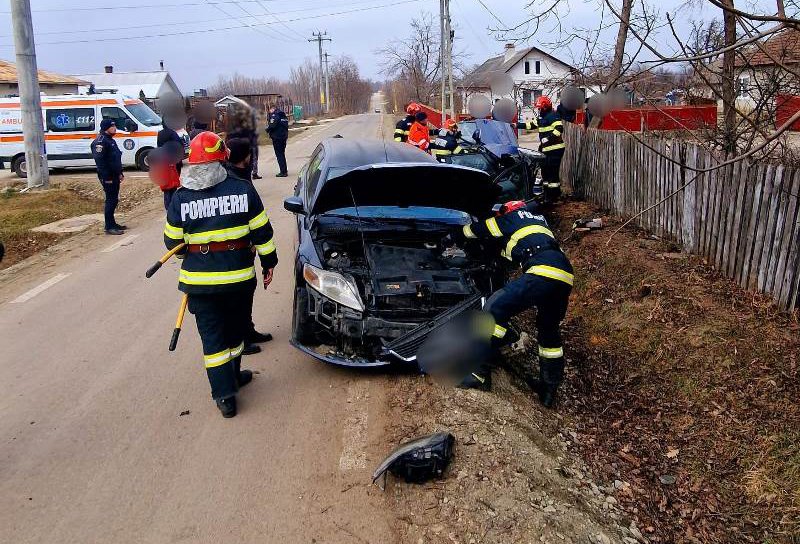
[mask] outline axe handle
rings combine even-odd
[[[182,243],[177,246],[169,251],[165,254],[152,266],[147,270],[145,275],[147,279],[148,278],[152,277],[161,267],[167,261],[174,255],[185,247],[186,243]]]
[[[173,331],[169,346],[169,351],[175,351],[181,330],[188,302],[188,295],[184,294],[181,303],[177,318],[175,327]]]

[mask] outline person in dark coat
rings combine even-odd
[[[288,119],[285,113],[274,105],[270,105],[268,124],[266,130],[272,141],[279,168],[279,172],[275,177],[288,177],[288,172],[285,153],[288,137]]]
[[[100,134],[91,142],[91,152],[97,168],[98,177],[105,194],[104,217],[106,234],[113,235],[122,235],[127,228],[117,223],[114,214],[119,201],[120,185],[124,178],[121,158],[122,154],[113,138],[116,131],[116,125],[114,119],[104,118],[100,124]]]
[[[252,160],[251,151],[251,143],[249,139],[243,138],[230,138],[225,141],[229,151],[229,156],[226,167],[231,177],[246,181],[251,184],[253,183],[251,176],[252,172],[251,164]],[[249,326],[245,333],[244,339],[245,345],[242,355],[249,355],[261,352],[259,344],[271,341],[273,338],[271,334],[257,331],[252,318],[253,298],[249,298],[249,315],[250,317]]]

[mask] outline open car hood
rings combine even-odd
[[[413,206],[434,207],[458,210],[480,217],[485,216],[489,213],[498,193],[498,187],[492,184],[489,175],[480,170],[456,165],[438,163],[381,163],[358,167],[339,176],[327,180],[318,192],[311,211],[312,215],[321,214],[334,209],[352,207],[355,202],[359,206],[393,206],[404,207]]]

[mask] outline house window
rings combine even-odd
[[[738,77],[738,83],[739,90],[738,94],[740,96],[748,96],[750,92],[751,79],[749,75],[743,75]]]
[[[523,107],[531,107],[532,105],[532,91],[528,90],[523,90],[522,99]]]
[[[536,74],[540,74],[541,72],[541,65],[539,60],[535,61],[535,72]]]
[[[524,64],[524,73],[527,75],[531,74],[530,73],[530,62],[526,60]]]

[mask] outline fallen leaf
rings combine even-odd
[[[671,449],[666,453],[666,457],[670,459],[672,459],[676,458],[679,454],[680,449],[674,448],[676,449]]]

